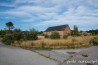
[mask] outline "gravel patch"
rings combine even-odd
[[[52,59],[53,59],[59,63],[65,62],[63,61],[70,59],[68,58],[72,57],[81,51],[85,49],[66,49],[64,50],[50,50],[52,51],[44,50],[37,50],[35,51],[43,55]]]
[[[62,65],[98,65],[98,46],[94,46],[89,48],[88,48],[81,51],[79,53],[69,60],[63,63]]]

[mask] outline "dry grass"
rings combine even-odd
[[[69,47],[73,46],[72,47],[74,46],[75,47],[80,47],[89,46],[89,44],[90,40],[94,37],[92,36],[84,36],[80,37],[70,37],[67,39],[55,39],[57,40],[49,39],[45,39],[34,41],[33,40],[33,45],[38,47],[42,47],[41,46],[43,42],[46,48],[48,47],[53,48],[65,48],[66,46]]]
[[[95,36],[80,36],[82,37],[78,36],[80,37],[68,37],[68,39],[42,39],[34,41],[21,41],[19,45],[18,42],[16,42],[12,45],[16,46],[20,46],[26,48],[24,47],[29,48],[34,47],[38,48],[42,48],[42,46],[43,44],[45,48],[74,48],[87,47],[91,44],[89,44],[90,40]]]
[[[0,42],[2,39],[3,38],[0,38]]]
[[[31,48],[33,43],[33,41],[16,41],[11,45],[18,47],[27,48]]]

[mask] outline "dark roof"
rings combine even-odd
[[[55,26],[47,28],[45,32],[52,31],[61,31],[65,30],[65,28],[69,25],[67,24],[65,25]]]

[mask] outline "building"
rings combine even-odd
[[[67,34],[71,34],[71,32],[70,28],[68,24],[64,25],[62,25],[50,27],[45,30],[44,33],[44,34],[48,35],[52,35],[50,34],[55,31],[59,33],[61,35]]]

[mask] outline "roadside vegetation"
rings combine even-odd
[[[14,24],[11,22],[7,22],[6,25],[6,27],[9,29],[4,31],[5,33],[6,34],[0,33],[2,34],[1,37],[2,35],[1,39],[2,37],[2,42],[8,45],[14,45],[12,44],[17,43],[21,48],[21,42],[29,40],[37,40],[37,37],[38,31],[34,29],[30,29],[29,31],[23,31],[20,29],[14,29]]]
[[[59,33],[55,31],[56,32],[52,32],[52,34],[50,36],[51,39],[60,39],[60,34]]]
[[[6,30],[1,30],[0,33],[0,41],[1,39],[3,43],[7,45],[11,45],[24,48],[29,48],[44,49],[62,49],[71,48],[75,48],[88,47],[92,45],[98,45],[98,38],[97,33],[98,33],[97,29],[96,32],[94,29],[94,31],[92,30],[86,32],[91,32],[92,35],[81,35],[78,30],[78,26],[75,25],[74,28],[73,32],[70,34],[66,34],[62,36],[60,36],[60,34],[55,31],[50,35],[44,35],[42,31],[40,32],[39,32],[35,29],[31,29],[28,31],[23,31],[20,29],[15,28],[13,23],[12,22],[8,22],[5,24],[7,28]],[[38,36],[39,35],[44,36],[44,37],[43,39],[39,39]]]
[[[96,37],[95,37],[91,40],[91,44],[95,46],[98,46],[98,36]]]
[[[36,40],[32,42],[33,46],[33,47],[38,48],[40,48],[44,46],[44,48],[49,49],[61,49],[70,48],[74,48],[87,47],[91,46],[90,43],[90,41],[95,37],[91,36],[87,36],[75,37],[69,36],[71,37],[69,37],[66,39],[48,39]],[[43,46],[43,44],[44,44],[44,45]]]

